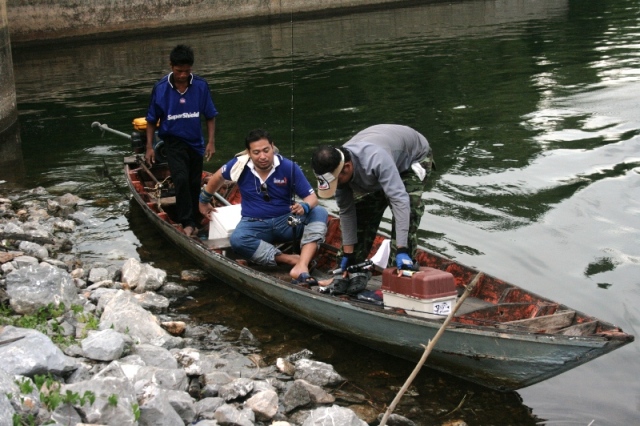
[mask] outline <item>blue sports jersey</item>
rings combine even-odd
[[[191,147],[204,156],[204,142],[202,131],[201,116],[208,120],[218,115],[212,100],[208,84],[203,78],[192,74],[190,85],[184,94],[180,94],[173,86],[170,80],[171,72],[155,84],[152,93],[151,99],[146,118],[147,122],[156,123],[160,119],[160,126],[158,130],[160,140],[167,136],[176,137],[188,143]]]
[[[302,199],[314,193],[314,189],[308,181],[298,165],[277,154],[274,159],[274,169],[265,182],[269,201],[264,201],[264,193],[261,189],[261,182],[259,177],[255,175],[249,165],[245,166],[237,182],[241,195],[241,216],[246,217],[268,219],[281,216],[290,213],[290,207],[292,203],[292,194],[294,184],[296,195]],[[227,180],[231,180],[230,170],[237,161],[237,156],[221,167],[222,176]],[[292,168],[296,173],[292,175]]]

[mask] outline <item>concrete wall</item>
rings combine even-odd
[[[324,11],[371,6],[393,3],[411,3],[404,0],[6,0],[11,40],[15,44],[58,39],[69,37],[80,37],[143,31],[184,25],[229,24],[235,21],[253,19],[252,20],[284,17],[288,18],[293,10],[296,15]]]
[[[12,58],[11,49],[10,37],[8,25],[6,4],[5,0],[0,0],[0,133],[3,132],[17,121],[17,110]]]

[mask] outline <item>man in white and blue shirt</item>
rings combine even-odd
[[[246,154],[233,158],[212,175],[200,196],[200,212],[206,216],[214,209],[210,203],[213,195],[226,180],[236,182],[241,194],[241,220],[230,237],[231,248],[239,255],[257,264],[274,266],[279,263],[291,265],[290,274],[296,284],[316,285],[317,281],[309,274],[309,264],[315,254],[319,242],[323,242],[327,228],[328,212],[318,204],[318,199],[313,188],[298,165],[276,153],[270,135],[265,130],[257,129],[250,132],[245,140]],[[300,239],[300,254],[283,253],[273,244],[295,240]],[[293,215],[300,219],[300,225],[291,226],[288,219]],[[301,200],[295,202],[295,195]]]

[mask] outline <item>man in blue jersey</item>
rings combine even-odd
[[[231,247],[237,254],[257,264],[274,266],[279,263],[292,266],[290,274],[296,284],[316,285],[317,281],[309,275],[309,264],[317,249],[318,242],[322,242],[326,233],[328,214],[324,208],[318,205],[318,200],[313,188],[297,164],[275,153],[273,141],[266,130],[257,129],[250,132],[245,140],[246,154],[234,157],[213,174],[200,194],[200,212],[204,215],[209,215],[213,208],[210,202],[214,193],[219,189],[226,180],[236,182],[241,194],[241,219],[230,238]],[[274,244],[290,241],[300,239],[300,254],[290,254],[281,252]],[[290,226],[289,216],[296,215],[300,220],[300,225]],[[302,201],[295,202],[294,196],[299,197]]]
[[[369,127],[359,132],[341,147],[322,146],[313,153],[312,166],[318,181],[318,194],[322,199],[335,196],[340,213],[343,249],[341,267],[344,272],[348,266],[363,260],[369,256],[380,222],[387,207],[391,208],[393,218],[392,225],[392,253],[398,269],[411,269],[417,244],[417,233],[425,205],[422,195],[427,189],[427,180],[433,165],[432,151],[426,138],[410,127],[390,124],[382,124]]]
[[[209,160],[215,152],[215,118],[218,114],[212,100],[208,84],[204,79],[191,73],[195,55],[189,46],[178,45],[170,52],[170,64],[171,72],[154,85],[146,118],[147,124],[146,134],[147,139],[145,159],[152,166],[156,160],[153,145],[154,134],[159,120],[158,137],[163,141],[167,159],[176,193],[176,221],[182,225],[185,233],[190,236],[196,233],[198,221],[198,198],[200,190],[203,166],[203,156]],[[203,138],[201,121],[204,117],[206,121],[207,133],[207,142],[206,147]]]

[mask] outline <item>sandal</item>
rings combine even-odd
[[[318,283],[317,279],[313,277],[306,272],[304,272],[299,275],[297,279],[293,279],[291,283],[295,285],[303,286],[309,288],[312,286],[316,286],[319,284]]]

